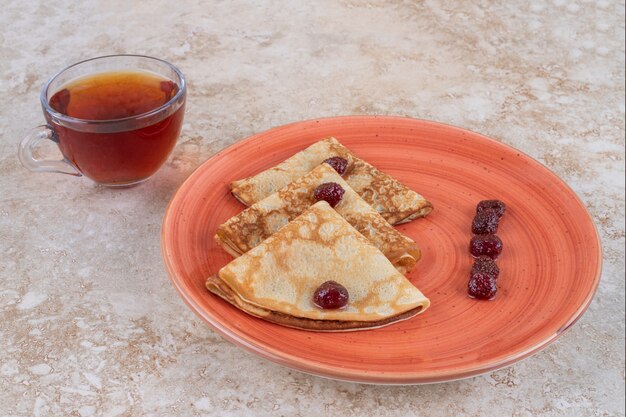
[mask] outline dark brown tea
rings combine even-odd
[[[150,112],[166,104],[179,91],[176,83],[151,73],[134,71],[102,73],[74,80],[55,93],[49,100],[49,105],[56,111],[64,115],[87,121],[119,121],[128,128],[112,132],[72,130],[48,120],[53,125],[62,153],[70,161],[85,175],[99,183],[108,184],[118,184],[133,183],[149,177],[161,166],[174,146],[180,132],[184,113],[184,104],[173,113],[161,120],[146,126],[139,116]]]

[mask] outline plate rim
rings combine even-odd
[[[161,225],[160,244],[161,253],[170,281],[188,307],[203,321],[224,338],[238,347],[261,358],[285,367],[316,376],[341,381],[365,384],[390,385],[417,385],[455,381],[470,378],[491,372],[516,363],[539,352],[565,334],[584,314],[595,297],[598,289],[603,267],[602,244],[597,226],[583,201],[573,189],[560,177],[544,164],[526,153],[513,146],[471,130],[436,121],[391,115],[345,115],[307,119],[272,127],[250,135],[218,151],[203,162],[188,175],[172,195],[165,209]],[[183,190],[191,184],[202,168],[227,152],[231,153],[262,136],[266,136],[278,131],[315,123],[331,122],[339,120],[352,121],[360,119],[387,121],[391,124],[401,121],[429,125],[446,129],[464,135],[477,136],[494,144],[516,152],[540,166],[544,171],[553,177],[575,200],[585,213],[587,222],[592,226],[597,250],[596,256],[597,260],[592,289],[578,308],[568,319],[565,325],[549,337],[513,356],[508,356],[501,360],[492,362],[487,365],[467,367],[461,372],[455,371],[456,368],[442,372],[431,372],[425,373],[372,371],[352,370],[338,367],[326,366],[322,363],[306,359],[266,346],[259,346],[225,327],[202,309],[194,300],[189,297],[175,277],[174,271],[166,245],[167,220],[171,214],[171,208],[180,197]]]

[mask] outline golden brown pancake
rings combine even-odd
[[[384,255],[324,201],[320,201],[261,243],[243,255],[235,259],[206,281],[206,285],[209,290],[240,309],[252,315],[287,326],[308,330],[327,331],[340,331],[364,329],[379,327],[412,317],[428,308],[430,301],[405,277],[399,273]],[[322,309],[313,304],[313,294],[320,285],[329,280],[336,281],[348,290],[349,302],[343,309]]]
[[[341,201],[333,208],[384,254],[401,273],[409,272],[421,257],[421,252],[414,241],[398,232],[375,210],[360,197],[329,164],[323,163],[311,171],[275,193],[252,205],[223,224],[216,231],[215,239],[225,250],[234,256],[238,256],[255,247],[299,215],[316,202],[314,195],[315,189],[321,184],[333,182],[339,184],[345,191]]]
[[[353,163],[353,154],[334,138],[327,138],[311,145],[303,151],[299,152],[276,166],[245,179],[231,182],[230,187],[233,195],[242,203],[249,206],[276,192],[312,170],[328,158],[337,156],[346,159],[348,163],[347,171],[351,170]]]
[[[431,212],[433,208],[432,204],[419,194],[387,174],[361,159],[354,158],[353,168],[345,177],[346,182],[387,221],[392,225],[406,223],[414,219],[425,216]]]
[[[363,199],[375,209],[391,224],[404,223],[426,215],[431,212],[433,208],[432,204],[419,194],[399,182],[395,179],[355,156],[345,147],[334,138],[330,137],[319,141],[292,156],[276,166],[253,176],[231,183],[231,191],[237,199],[248,206],[258,202],[309,172],[330,157],[338,156],[348,160],[348,166],[344,179]]]

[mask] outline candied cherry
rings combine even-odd
[[[492,275],[482,272],[476,271],[472,271],[468,285],[468,293],[470,297],[487,300],[492,299],[495,297],[497,290],[496,279]]]
[[[335,156],[322,161],[328,164],[341,176],[343,176],[347,170],[348,162],[346,159],[338,156]]]
[[[323,200],[327,202],[331,207],[335,207],[341,200],[345,192],[345,191],[339,184],[332,182],[324,183],[320,185],[316,188],[314,192],[314,196],[315,200],[319,201]]]
[[[500,271],[499,268],[494,260],[487,256],[483,255],[476,258],[472,266],[472,273],[479,272],[494,276],[496,280],[499,276]]]
[[[476,211],[479,212],[489,209],[495,210],[498,216],[498,217],[502,217],[505,211],[506,207],[502,201],[498,200],[483,200],[478,203]]]
[[[492,259],[496,259],[501,253],[503,248],[503,244],[501,240],[497,235],[493,234],[488,234],[486,235],[476,235],[471,238],[470,243],[470,252],[474,257],[478,257],[482,255],[486,255]]]
[[[335,281],[329,280],[319,286],[314,293],[313,298],[314,304],[320,308],[325,309],[338,309],[346,306],[349,300],[349,295],[347,289],[343,286]]]
[[[472,222],[472,233],[477,234],[492,234],[496,232],[498,227],[499,219],[499,215],[495,209],[485,209],[477,212]]]

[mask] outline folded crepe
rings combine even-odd
[[[398,224],[407,222],[432,212],[433,205],[418,193],[410,189],[389,175],[382,172],[366,162],[356,157],[345,147],[334,138],[330,137],[317,142],[287,159],[274,167],[248,178],[232,182],[231,187],[232,194],[240,201],[249,206],[272,194],[302,176],[316,167],[326,159],[337,156],[348,160],[348,165],[345,176],[345,181],[369,204],[373,207],[391,224]]]
[[[248,252],[232,261],[207,280],[206,285],[210,291],[247,313],[275,323],[300,329],[322,331],[343,331],[376,328],[412,317],[428,308],[430,302],[407,278],[400,274],[383,254],[323,200],[308,208],[305,212]],[[319,286],[330,279],[347,288],[349,296],[348,305],[339,309],[322,309],[313,304],[313,295]]]
[[[402,274],[411,270],[421,256],[421,252],[414,241],[403,235],[394,228],[353,190],[329,164],[322,163],[305,175],[273,194],[252,205],[223,224],[216,231],[215,239],[225,250],[234,256],[238,256],[252,249],[299,215],[316,202],[314,192],[319,185],[332,182],[339,184],[345,191],[341,201],[333,208],[386,256]]]
[[[281,163],[273,167],[248,178],[232,182],[230,185],[232,193],[239,201],[248,206],[253,204],[281,189],[312,170],[325,160],[332,157],[340,157],[348,161],[347,172],[352,168],[354,157],[347,148],[333,138],[327,138],[311,145],[303,151],[297,153]]]
[[[362,159],[354,158],[352,169],[345,177],[346,182],[390,224],[395,225],[409,222],[417,218],[425,216],[431,212],[433,208],[432,204],[423,197],[389,175],[384,173]]]

